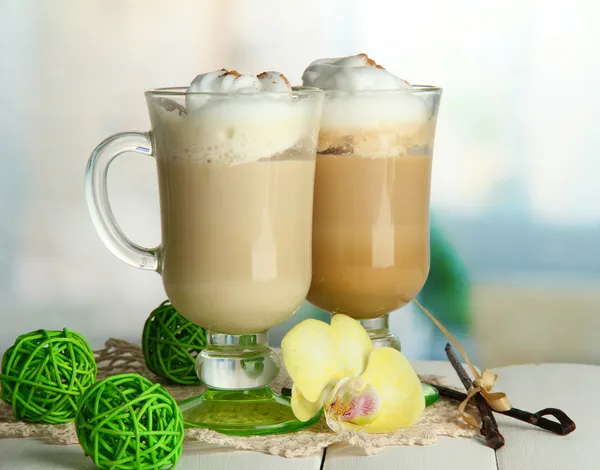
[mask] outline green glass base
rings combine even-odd
[[[185,426],[189,428],[208,428],[224,434],[243,436],[248,435],[260,435],[286,433],[296,431],[310,426],[319,420],[320,414],[306,422],[297,420],[292,411],[289,399],[273,393],[269,387],[247,390],[220,390],[208,388],[202,395],[185,400],[179,403],[182,412]]]
[[[427,406],[429,406],[433,404],[438,401],[440,394],[439,396],[439,391],[434,387],[428,384],[425,384],[421,383],[425,399],[426,405]]]

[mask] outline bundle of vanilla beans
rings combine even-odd
[[[576,429],[575,423],[561,410],[554,408],[548,408],[532,413],[514,408],[504,411],[499,411],[499,413],[533,425],[559,435],[568,435]],[[480,422],[480,434],[485,437],[487,445],[494,449],[498,449],[505,445],[505,439],[499,431],[497,423],[493,415],[493,411],[481,393],[477,393],[472,399],[479,412]],[[475,385],[461,364],[451,345],[447,344],[445,350],[449,360],[465,388],[468,391]],[[467,398],[467,394],[445,387],[434,385],[438,390],[441,396],[461,402]],[[544,416],[553,416],[557,421],[545,418]]]

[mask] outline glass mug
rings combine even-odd
[[[319,89],[295,88],[291,92],[231,93],[188,93],[186,88],[164,88],[145,92],[152,128],[149,133],[121,133],[106,139],[91,154],[86,171],[86,192],[89,210],[98,234],[111,252],[125,263],[140,269],[158,272],[161,276],[165,290],[174,307],[187,319],[207,329],[208,346],[198,357],[196,367],[198,375],[207,388],[203,394],[180,404],[186,425],[211,428],[229,434],[264,434],[291,431],[310,425],[296,420],[287,399],[273,393],[268,386],[280,370],[279,358],[268,346],[267,330],[291,316],[305,299],[311,280],[311,249],[315,156],[324,95]],[[108,201],[107,172],[111,162],[124,152],[136,152],[156,157],[161,217],[161,245],[155,248],[144,248],[130,241],[118,226]]]
[[[389,330],[389,314],[410,302],[421,290],[428,276],[430,259],[429,233],[430,189],[433,147],[441,89],[429,86],[416,86],[407,90],[392,90],[347,92],[327,91],[320,132],[316,172],[313,229],[313,277],[308,299],[312,304],[332,314],[343,313],[360,321],[369,333],[375,347],[388,346],[400,349],[400,341]]]

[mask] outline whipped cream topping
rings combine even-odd
[[[274,92],[291,91],[291,85],[285,76],[278,72],[273,71],[260,73],[258,76],[250,75],[244,75],[234,70],[230,71],[224,69],[198,75],[189,86],[188,91],[193,92],[232,93],[230,92],[251,93],[265,91]]]
[[[307,105],[304,100],[292,100],[290,83],[284,75],[275,71],[266,72],[253,76],[223,69],[199,75],[194,79],[188,89],[185,112],[171,108],[165,103],[156,108],[158,125],[155,130],[157,141],[165,146],[163,153],[181,158],[189,158],[199,162],[218,162],[233,164],[255,161],[274,156],[294,147],[304,138],[316,135],[315,130],[306,129],[313,124],[318,126],[318,118],[307,113],[319,111],[318,107]]]
[[[411,88],[408,83],[392,74],[363,53],[358,55],[340,58],[320,59],[313,62],[306,69],[302,77],[303,85],[320,88],[324,90],[352,91],[369,90],[395,90]]]
[[[342,153],[369,157],[379,157],[401,155],[406,151],[407,146],[414,145],[413,138],[424,128],[429,116],[427,105],[408,82],[392,74],[365,54],[347,57],[316,60],[307,67],[302,76],[303,85],[317,87],[328,91],[322,118],[319,145],[319,152]]]
[[[290,91],[291,87],[290,83],[286,77],[281,73],[274,71],[270,71],[268,72],[263,72],[257,76],[264,91],[279,92]]]

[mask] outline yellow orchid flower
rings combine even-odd
[[[336,432],[348,429],[365,431],[371,433],[384,433],[412,425],[417,421],[425,407],[425,400],[419,378],[404,355],[393,348],[385,347],[374,350],[369,336],[359,322],[345,315],[339,314],[333,317],[330,325],[314,319],[305,320],[290,330],[282,340],[283,361],[293,381],[291,404],[295,416],[302,421],[308,421],[323,408],[328,426]]]

